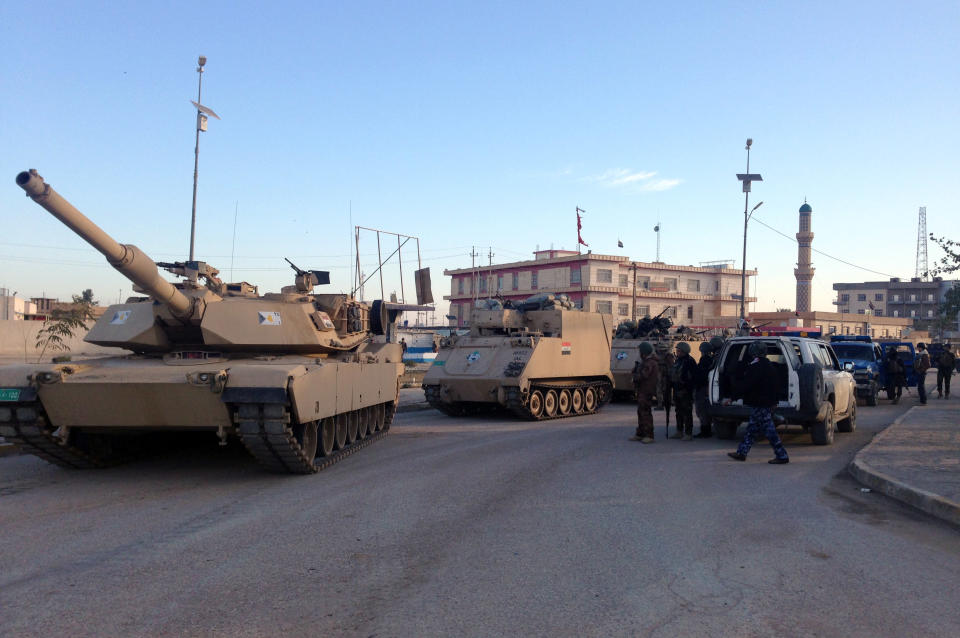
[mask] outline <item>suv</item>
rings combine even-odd
[[[831,346],[840,362],[845,365],[848,361],[853,364],[853,374],[856,385],[856,393],[858,397],[864,397],[867,406],[876,406],[880,389],[884,387],[884,377],[883,352],[879,344],[873,341],[870,336],[852,336],[836,335],[831,337]]]
[[[718,438],[731,439],[735,437],[739,424],[749,418],[751,408],[744,405],[738,390],[738,382],[747,363],[747,349],[750,344],[759,341],[767,346],[767,357],[775,367],[780,388],[775,416],[779,422],[802,425],[810,434],[814,444],[823,445],[832,444],[835,430],[852,433],[856,427],[856,387],[852,373],[853,366],[850,362],[843,366],[829,345],[816,338],[782,337],[737,337],[727,341],[718,356],[716,365],[709,375],[709,414],[713,419]]]

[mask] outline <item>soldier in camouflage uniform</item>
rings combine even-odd
[[[653,399],[657,391],[660,376],[659,369],[652,344],[645,341],[639,345],[641,360],[635,363],[633,375],[633,382],[637,397],[637,415],[638,423],[635,436],[630,439],[647,444],[654,442],[654,424],[652,411]]]
[[[677,431],[671,438],[681,438],[685,441],[692,441],[693,417],[693,405],[697,374],[697,364],[690,355],[691,349],[690,344],[684,340],[676,345],[677,354],[671,377],[676,415],[676,423]]]
[[[656,408],[664,410],[665,414],[666,431],[669,431],[670,411],[672,400],[672,388],[670,380],[670,373],[674,366],[675,362],[675,357],[670,351],[669,343],[661,342],[656,343],[656,356],[659,369],[659,380],[658,384]]]

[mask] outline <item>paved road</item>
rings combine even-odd
[[[631,405],[609,405],[601,415],[539,424],[484,418],[450,419],[431,411],[400,414],[389,437],[323,473],[306,477],[279,477],[260,472],[240,451],[206,447],[106,471],[74,472],[58,469],[30,456],[0,458],[0,636],[134,636],[138,635],[249,636],[295,635],[422,636],[478,635],[663,636],[699,635],[952,636],[960,635],[960,531],[874,493],[863,493],[843,470],[857,449],[908,406],[861,408],[858,432],[839,436],[833,447],[814,447],[801,434],[785,436],[791,464],[768,466],[769,446],[758,446],[746,464],[728,461],[729,441],[663,441],[649,447],[627,441],[634,418]]]

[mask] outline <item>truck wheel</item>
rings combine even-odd
[[[812,363],[801,364],[798,375],[799,379],[800,390],[799,394],[801,411],[817,413],[823,400],[824,394],[824,383],[822,369],[818,364]]]
[[[856,424],[857,410],[856,399],[852,400],[848,417],[838,422],[837,427],[838,431],[846,433],[853,432],[856,430]]]
[[[872,385],[870,394],[866,397],[865,401],[867,406],[877,406],[878,402],[878,395],[879,389],[877,385]]]
[[[713,427],[716,433],[717,438],[727,440],[735,438],[739,426],[739,422],[726,420],[715,420],[713,423]]]
[[[826,404],[826,415],[822,421],[815,422],[810,425],[810,431],[812,442],[816,445],[828,445],[833,443],[834,437],[835,424],[834,413],[832,404]]]

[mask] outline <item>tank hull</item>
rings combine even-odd
[[[13,365],[0,368],[0,434],[29,452],[66,467],[101,467],[128,459],[128,444],[143,434],[188,430],[217,432],[222,440],[235,435],[267,468],[282,472],[305,473],[322,469],[334,457],[367,444],[387,430],[395,410],[402,370],[399,345],[381,344],[370,351],[341,360],[293,355],[252,357],[207,358],[195,362],[148,356],[113,357],[66,364]]]

